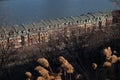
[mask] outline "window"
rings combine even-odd
[[[79,21],[76,22],[79,23]]]
[[[63,24],[66,25],[66,23]]]
[[[28,32],[30,32],[30,29],[28,29]]]
[[[87,22],[87,19],[84,21]]]
[[[41,27],[38,29],[41,30]]]
[[[99,17],[99,20],[101,20],[101,17]]]
[[[24,31],[21,31],[21,33],[24,33]]]

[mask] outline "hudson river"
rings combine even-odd
[[[51,19],[63,17],[74,16],[80,15],[88,12],[106,11],[110,11],[116,9],[118,9],[118,6],[114,3],[113,3],[109,0],[0,0],[0,24],[21,24],[21,23],[23,24],[35,22],[40,21],[42,19]]]

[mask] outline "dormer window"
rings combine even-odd
[[[75,21],[78,23],[79,23],[79,21]]]
[[[66,25],[66,23],[63,24]]]
[[[30,29],[28,29],[28,32],[30,32]]]
[[[99,20],[101,20],[101,17],[99,17]]]
[[[87,22],[87,19],[84,21]]]
[[[21,31],[21,33],[24,33],[24,31]]]

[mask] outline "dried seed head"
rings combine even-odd
[[[26,72],[25,75],[29,78],[33,77],[32,76],[32,73],[30,72]]]
[[[72,74],[74,71],[74,69],[72,65],[70,64],[69,63],[66,67],[67,69],[67,73]]]
[[[105,49],[104,48],[103,52],[107,59],[108,58],[112,55],[112,53],[111,48],[109,47]]]
[[[45,67],[49,67],[49,63],[47,59],[43,58],[40,58],[36,61]]]
[[[111,63],[107,61],[105,63],[104,61],[103,67],[107,67],[108,68],[112,66],[112,63]]]
[[[62,64],[61,65],[62,69],[63,67],[64,69],[67,73],[71,73],[70,74],[74,72],[74,68],[73,67],[64,57],[60,56],[59,59],[59,60]]]
[[[60,56],[59,59],[59,61],[63,63],[64,62],[66,62],[65,58],[62,56]]]
[[[111,59],[111,63],[115,63],[119,60],[118,59],[116,55],[112,55],[110,61]]]
[[[53,80],[62,80],[61,76],[59,75],[55,76],[55,79]]]
[[[40,76],[40,77],[37,78],[37,80],[45,80],[45,78]]]
[[[51,75],[49,76],[49,80],[54,80],[55,78],[55,76]]]
[[[96,63],[92,63],[92,66],[95,71],[97,67],[97,64]]]
[[[37,71],[41,74],[44,78],[49,77],[49,73],[47,72],[50,72],[43,67],[39,66],[38,66],[34,69]]]

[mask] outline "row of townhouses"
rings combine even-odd
[[[4,26],[0,28],[0,45],[4,46],[2,47],[11,46],[15,48],[19,48],[23,46],[29,46],[35,44],[41,43],[45,43],[49,42],[49,40],[56,37],[57,39],[58,35],[58,34],[65,35],[67,35],[67,37],[70,37],[70,34],[77,33],[77,35],[81,34],[88,31],[92,31],[94,29],[102,29],[100,28],[108,26],[112,24],[112,16],[111,12],[99,12],[95,13],[86,13],[88,14],[72,17],[74,16],[69,17],[57,18],[53,20],[42,20],[38,23],[34,23],[25,25],[22,24],[18,25],[14,25],[11,27],[4,27]]]

